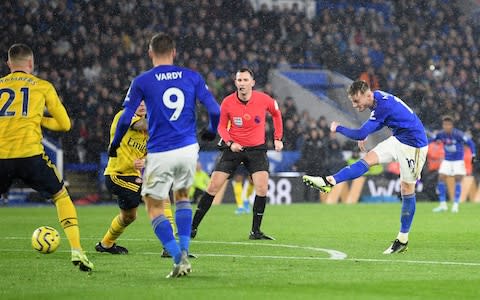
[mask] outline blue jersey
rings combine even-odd
[[[144,99],[147,111],[149,138],[147,144],[147,153],[168,151],[197,143],[196,122],[196,102],[197,98],[206,108],[210,116],[210,131],[215,134],[218,124],[220,110],[218,104],[208,90],[204,81],[200,74],[189,69],[172,65],[159,65],[136,77],[132,82],[124,102],[125,112],[129,111],[133,114],[142,100]],[[122,134],[118,129],[117,134],[112,142],[112,146],[121,140]]]
[[[476,152],[475,146],[472,140],[461,131],[454,128],[451,133],[447,133],[443,130],[437,133],[437,135],[432,139],[438,141],[442,141],[444,148],[445,156],[445,160],[449,161],[464,160],[464,144],[468,145],[472,152],[472,155],[475,156]]]
[[[370,118],[364,123],[360,129],[351,129],[341,126],[337,126],[337,131],[345,135],[350,138],[357,140],[364,140],[369,134],[379,130],[385,126],[391,129],[394,136],[402,143],[413,147],[420,148],[428,145],[428,140],[423,125],[420,120],[410,107],[397,97],[391,94],[382,91],[376,90],[373,94],[375,104],[371,111]]]

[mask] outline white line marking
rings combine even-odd
[[[212,241],[202,241],[192,240],[191,243],[206,244],[218,244],[231,245],[258,246],[275,247],[295,249],[300,249],[313,251],[318,252],[323,252],[327,253],[330,257],[324,259],[341,260],[347,258],[347,254],[336,250],[330,249],[319,248],[307,246],[292,245],[286,244],[278,244],[258,242],[234,242]],[[122,238],[122,240],[129,241],[158,241],[155,239],[136,239]],[[22,237],[0,237],[0,239],[15,240],[22,240],[27,239]],[[81,239],[94,240],[98,240],[98,238],[83,238]]]
[[[336,250],[295,245],[248,242],[234,242],[212,241],[199,241],[193,240],[192,243],[205,244],[245,245],[250,246],[266,246],[308,250],[320,252],[326,252],[330,254],[330,257],[293,256],[280,256],[258,255],[230,254],[198,253],[199,257],[214,257],[237,258],[270,259],[307,260],[338,260],[358,262],[367,262],[413,264],[434,265],[470,266],[480,267],[480,262],[462,262],[440,261],[417,260],[385,259],[355,258],[347,258],[346,254]],[[30,252],[34,250],[18,249],[0,249],[0,252]],[[122,240],[133,241],[157,241],[157,239],[145,238],[146,239],[134,238],[122,238]],[[0,237],[0,240],[28,240],[31,238],[23,237]],[[136,255],[159,255],[159,252],[135,252]],[[82,240],[98,240],[98,238],[82,238]],[[65,250],[59,250],[58,252],[68,253],[71,251]],[[342,259],[333,255],[341,255],[345,256]],[[399,257],[397,254],[390,257]]]

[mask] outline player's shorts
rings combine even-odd
[[[141,202],[141,194],[142,178],[135,176],[105,175],[105,182],[106,186],[111,193],[117,196],[117,200],[118,206],[122,209],[126,210],[138,207]]]
[[[409,183],[415,183],[421,176],[421,172],[425,163],[428,149],[428,146],[420,148],[413,147],[402,143],[392,136],[380,143],[372,150],[376,153],[379,159],[379,163],[388,163],[394,161],[398,161],[400,166],[400,177],[401,181]]]
[[[24,183],[40,193],[44,197],[48,198],[59,192],[63,187],[64,183],[54,164],[50,160],[46,154],[41,154],[32,157],[24,158],[0,159],[0,193],[2,194],[7,192],[11,185],[14,179],[21,179]]]
[[[196,143],[191,145],[168,151],[147,154],[143,178],[143,184],[141,194],[143,196],[148,195],[155,199],[162,200],[169,199],[169,192],[171,188],[174,192],[184,188],[189,189],[193,182],[198,157],[199,145]]]
[[[239,152],[233,152],[229,149],[224,150],[221,154],[219,160],[214,169],[215,171],[219,171],[231,174],[235,172],[242,162],[249,174],[261,171],[269,171],[269,161],[266,152],[265,148],[257,149],[252,148],[252,149],[247,148],[243,151]]]
[[[460,175],[465,176],[466,174],[466,169],[464,160],[454,160],[456,161],[443,160],[441,163],[438,173],[441,174],[448,176],[453,176]]]

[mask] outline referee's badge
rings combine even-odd
[[[243,126],[243,121],[241,117],[234,117],[233,120],[233,124],[239,127]]]

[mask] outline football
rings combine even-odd
[[[52,253],[57,249],[60,243],[60,236],[58,232],[55,228],[48,226],[42,226],[34,230],[32,237],[32,247],[36,250],[40,252],[45,254]]]

